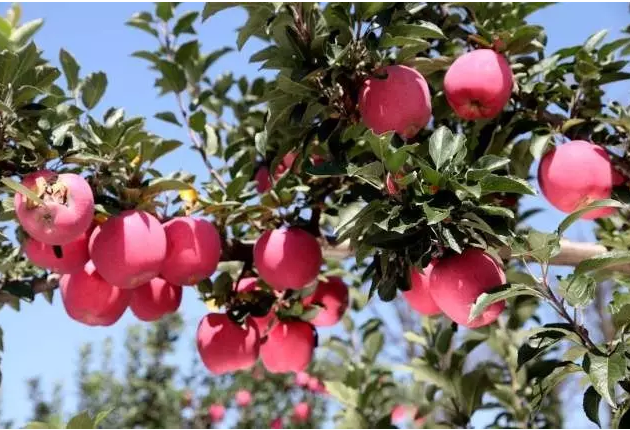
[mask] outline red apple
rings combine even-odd
[[[322,250],[315,237],[300,228],[291,228],[266,231],[257,241],[254,248],[254,264],[259,274],[263,280],[275,289],[281,291],[289,289],[302,289],[316,279],[322,263]]]
[[[266,192],[272,188],[269,170],[266,166],[260,166],[255,175],[256,187],[257,192],[262,194]]]
[[[505,307],[505,301],[495,303],[486,308],[481,315],[469,322],[468,320],[472,306],[481,294],[506,283],[505,273],[496,261],[482,250],[475,248],[468,248],[461,254],[456,254],[439,260],[432,269],[430,277],[429,288],[434,301],[444,314],[457,323],[470,328],[476,328],[493,323],[499,316]]]
[[[53,245],[49,245],[31,238],[27,239],[24,249],[27,258],[34,264],[42,268],[61,274],[70,274],[82,271],[85,265],[89,260],[88,244],[89,234],[88,230],[72,241],[64,245],[58,245],[61,249],[61,256],[59,257],[54,253]]]
[[[278,321],[274,328],[268,333],[266,342],[261,346],[260,353],[262,363],[269,372],[274,373],[300,372],[305,370],[311,361],[315,344],[315,339],[312,325],[303,321],[296,320],[294,321]]]
[[[296,423],[301,424],[307,422],[310,417],[311,410],[310,405],[306,402],[300,402],[294,406],[293,414],[291,419]]]
[[[403,292],[403,296],[411,307],[419,313],[423,315],[427,315],[431,316],[441,313],[440,309],[436,304],[431,295],[429,285],[431,272],[437,261],[433,261],[423,270],[424,274],[420,273],[416,268],[411,268],[411,289]]]
[[[235,398],[235,400],[236,404],[240,407],[246,407],[250,405],[252,401],[252,395],[250,391],[243,389],[236,391]]]
[[[108,282],[119,287],[128,289],[137,287],[148,282],[159,274],[166,254],[166,237],[163,227],[155,217],[145,211],[128,210],[108,219],[105,223],[95,228],[89,243],[90,256],[100,275]]]
[[[223,420],[225,415],[225,407],[221,404],[216,403],[211,405],[208,408],[208,418],[209,416],[211,423],[215,423],[219,422]]]
[[[585,141],[578,140],[569,142],[559,146],[544,155],[540,163],[538,173],[539,184],[543,194],[554,207],[566,213],[570,213],[586,206],[594,201],[611,197],[613,186],[623,182],[624,178],[615,170],[605,149]],[[616,208],[598,208],[590,211],[580,216],[585,219],[595,219],[609,216],[617,212]]]
[[[254,322],[249,317],[241,327],[224,314],[209,314],[200,321],[197,332],[197,348],[204,364],[213,374],[218,375],[251,368],[255,363],[259,354],[260,345],[259,332]]]
[[[304,305],[317,305],[322,306],[318,313],[310,322],[316,326],[331,326],[337,324],[343,316],[349,304],[349,295],[348,288],[340,277],[330,277],[327,282],[319,282],[313,294],[304,299]]]
[[[94,199],[92,191],[86,180],[78,175],[69,173],[59,174],[47,170],[43,170],[26,175],[22,181],[22,185],[31,190],[41,198],[46,205],[41,205],[28,199],[20,193],[16,193],[14,203],[16,215],[22,227],[33,238],[48,245],[64,245],[78,238],[90,227],[92,221],[94,209]]]
[[[401,65],[392,65],[379,70],[375,76],[369,78],[364,82],[359,94],[359,110],[364,124],[376,134],[382,134],[389,131],[394,131],[405,138],[412,138],[429,122],[431,115],[431,98],[427,82],[419,72],[409,67]],[[387,75],[386,77],[378,75]]]
[[[166,234],[167,244],[166,257],[162,265],[161,276],[166,280],[175,285],[193,285],[212,275],[218,266],[221,254],[221,239],[214,225],[206,220],[189,217],[177,217],[164,224],[164,230]]]
[[[182,297],[182,288],[179,286],[174,286],[161,278],[157,277],[147,283],[140,286],[131,292],[130,308],[134,315],[139,319],[143,321],[155,321],[160,319],[163,315],[176,312],[181,303]]]
[[[496,117],[503,109],[510,99],[513,83],[513,76],[508,62],[503,55],[490,49],[480,49],[465,54],[458,58],[449,68],[444,79],[444,92],[448,103],[458,116],[467,120],[490,119]]]

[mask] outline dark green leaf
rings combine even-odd
[[[106,74],[102,72],[97,72],[89,75],[85,78],[81,86],[81,98],[84,105],[87,109],[91,109],[96,106],[104,94],[108,83]]]
[[[79,81],[79,73],[80,67],[79,65],[71,54],[63,49],[61,49],[59,54],[59,58],[65,77],[66,77],[68,90],[72,91],[78,87]]]
[[[224,2],[206,2],[203,9],[202,14],[202,20],[204,21],[216,13],[222,10],[238,6],[238,3]]]
[[[192,25],[199,15],[199,13],[195,11],[188,11],[181,16],[177,21],[173,29],[173,34],[177,36],[184,33],[195,34],[195,31]]]
[[[87,411],[84,411],[76,415],[69,420],[66,427],[68,429],[91,429],[95,428],[95,424],[93,420]]]
[[[465,145],[465,138],[461,135],[454,136],[450,130],[444,126],[441,126],[433,133],[429,140],[429,153],[436,166],[438,171],[442,166],[453,158]]]
[[[160,60],[156,65],[158,69],[162,74],[164,78],[169,84],[169,89],[177,93],[184,91],[187,83],[185,74],[183,70],[176,64],[172,62],[164,60]]]
[[[171,123],[176,125],[181,126],[181,124],[178,120],[174,113],[167,111],[163,112],[155,113],[154,117],[163,121]]]
[[[202,110],[198,110],[193,114],[189,118],[189,124],[192,130],[199,132],[203,131],[206,124],[206,114]]]
[[[160,18],[161,20],[166,21],[170,20],[173,16],[174,8],[174,2],[157,2],[156,5],[156,16]]]
[[[442,221],[450,216],[450,210],[446,209],[447,210],[436,208],[431,208],[426,202],[422,204],[424,212],[427,218],[427,225],[431,225],[436,224]]]
[[[601,425],[599,417],[599,408],[601,400],[601,395],[595,390],[593,386],[589,386],[587,390],[585,391],[583,399],[583,409],[588,419],[599,427],[601,428]]]
[[[411,37],[420,39],[425,38],[436,38],[440,39],[445,37],[441,29],[433,23],[427,22],[423,22],[419,24],[397,24],[386,28],[385,31],[393,36],[398,36]]]
[[[157,178],[150,181],[148,187],[143,191],[148,195],[157,194],[161,192],[175,190],[187,190],[192,189],[191,185],[183,181],[178,179],[164,178]]]

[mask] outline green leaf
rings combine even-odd
[[[133,16],[130,20],[126,22],[126,25],[129,26],[137,28],[146,32],[152,35],[157,38],[158,36],[158,31],[153,28],[152,28],[150,24],[144,20],[141,19],[136,16]]]
[[[385,32],[390,34],[395,37],[398,36],[418,38],[428,38],[441,39],[445,37],[441,29],[433,23],[427,22],[423,22],[419,24],[397,24],[386,28]]]
[[[46,206],[46,203],[34,192],[28,188],[21,184],[7,177],[3,177],[0,181],[6,186],[16,192],[21,194],[39,205]]]
[[[433,384],[442,389],[446,393],[451,395],[454,394],[454,389],[451,381],[447,377],[444,372],[441,372],[428,365],[419,363],[414,360],[411,367],[414,377],[416,381],[428,382]]]
[[[351,176],[360,178],[376,188],[381,189],[382,185],[382,177],[384,173],[383,163],[376,161],[366,165],[358,167],[358,166],[349,165],[347,171],[348,175]]]
[[[101,411],[97,414],[94,420],[94,428],[98,428],[99,424],[109,416],[115,409],[116,408],[110,408]]]
[[[526,342],[518,349],[517,362],[518,369],[533,359],[544,353],[563,339],[567,339],[571,340],[576,344],[581,345],[581,341],[578,335],[573,331],[573,327],[567,324],[547,324],[547,325],[530,330],[532,334]]]
[[[355,429],[368,428],[370,425],[360,412],[354,408],[348,408],[343,411],[343,416],[339,421],[335,421],[336,427],[340,429]]]
[[[611,314],[613,323],[616,328],[620,328],[630,323],[630,294],[619,291],[614,291],[612,295],[612,299],[608,307],[608,310]]]
[[[427,218],[427,225],[431,225],[436,224],[442,221],[450,216],[450,210],[446,209],[432,208],[425,202],[422,206],[424,211]]]
[[[526,181],[520,178],[509,176],[504,176],[493,174],[487,174],[481,181],[482,194],[488,194],[496,192],[502,192],[523,194],[536,195],[535,189]]]
[[[356,4],[357,14],[362,19],[367,21],[371,19],[375,15],[382,11],[391,6],[388,2],[361,2]]]
[[[619,344],[613,353],[608,356],[594,354],[589,352],[585,355],[582,366],[584,370],[588,375],[593,387],[607,402],[613,408],[617,407],[615,399],[615,387],[618,381],[624,378],[625,374],[626,361],[624,355],[623,344]]]
[[[27,429],[50,429],[51,425],[47,423],[43,422],[33,421],[27,424],[24,428]]]
[[[453,60],[451,57],[437,57],[433,58],[423,57],[416,57],[406,61],[406,65],[407,64],[415,69],[419,72],[425,77],[442,70],[447,70],[450,65],[452,64]]]
[[[166,21],[170,20],[173,17],[174,5],[172,2],[157,2],[156,5],[156,14],[161,20]]]
[[[178,20],[173,29],[173,34],[177,36],[184,33],[195,34],[195,31],[192,25],[199,15],[199,13],[195,11],[188,11],[181,16]]]
[[[61,49],[59,54],[59,58],[65,77],[66,77],[68,90],[72,91],[76,89],[79,83],[79,73],[80,67],[74,58],[70,53],[63,49]]]
[[[521,284],[506,284],[497,288],[493,288],[491,292],[479,295],[470,310],[468,321],[471,322],[480,316],[487,307],[497,302],[503,301],[510,298],[518,296],[533,296],[544,299],[544,295],[534,288],[530,286]]]
[[[585,43],[584,46],[585,51],[589,52],[595,49],[604,39],[607,35],[609,30],[603,29],[589,37]]]
[[[206,124],[206,114],[202,110],[198,110],[189,117],[189,124],[192,130],[199,132],[203,131]]]
[[[156,65],[158,69],[162,74],[164,78],[169,84],[169,89],[177,93],[184,91],[187,83],[185,74],[183,70],[176,64],[172,62],[164,60],[160,60]]]
[[[601,400],[601,395],[595,390],[593,386],[589,386],[587,390],[585,391],[583,399],[583,409],[588,419],[599,427],[601,428],[601,425],[599,417],[599,408]]]
[[[159,112],[154,115],[154,117],[163,121],[168,122],[172,124],[177,125],[181,127],[182,124],[179,122],[176,116],[173,112],[167,111],[163,111],[165,112]]]
[[[581,275],[574,273],[559,282],[559,291],[563,298],[565,298],[570,305],[574,307],[585,307],[595,298],[595,292],[598,287],[596,280],[589,276],[583,274]]]
[[[345,405],[353,408],[357,408],[359,397],[359,391],[346,385],[340,381],[325,381],[324,383],[328,393],[334,397],[340,402]]]
[[[258,153],[264,156],[266,154],[267,142],[267,132],[268,131],[264,130],[263,131],[256,133],[254,137],[255,142],[255,146]]]
[[[444,164],[453,159],[456,154],[465,147],[465,137],[461,135],[454,136],[450,130],[446,126],[441,126],[433,133],[429,140],[429,153],[436,166],[438,171]]]
[[[66,426],[67,429],[91,429],[95,428],[95,424],[93,420],[87,411],[84,411],[76,415],[70,419]]]
[[[553,136],[550,134],[545,134],[541,135],[534,135],[531,140],[529,148],[530,152],[535,159],[540,159],[545,152],[547,148],[553,141]]]
[[[461,381],[459,390],[460,394],[459,398],[465,406],[464,413],[468,416],[472,416],[475,411],[481,406],[483,394],[493,385],[488,376],[486,369],[478,368],[461,376]]]
[[[380,48],[402,47],[409,48],[409,49],[413,48],[416,52],[423,51],[429,48],[431,45],[430,43],[423,39],[416,38],[412,37],[398,36],[394,37],[387,33],[380,39]]]
[[[313,97],[315,89],[308,86],[302,83],[294,81],[291,79],[283,75],[279,75],[277,79],[277,85],[279,89],[286,93],[301,97]]]
[[[557,231],[560,236],[563,232],[583,215],[593,209],[600,208],[608,207],[617,208],[622,208],[626,205],[618,201],[611,199],[603,199],[591,203],[583,208],[573,212],[562,221],[558,227]]]
[[[379,352],[382,350],[384,343],[384,337],[383,333],[377,330],[375,330],[366,335],[363,345],[364,354],[369,363],[374,362]]]
[[[582,261],[576,266],[574,273],[576,275],[592,271],[608,268],[613,268],[616,266],[630,263],[630,251],[610,251]]]
[[[192,40],[181,45],[177,50],[175,56],[175,62],[182,65],[194,64],[194,62],[198,60],[199,56],[199,42],[196,40]],[[202,71],[205,72],[205,69]]]
[[[233,179],[227,186],[226,190],[226,194],[228,197],[233,199],[238,197],[249,181],[249,178],[245,176],[240,176]]]
[[[205,125],[206,138],[204,150],[207,155],[210,156],[217,154],[219,147],[219,140],[217,132],[215,128],[208,124]]]
[[[178,190],[187,190],[192,189],[191,185],[181,180],[168,178],[157,178],[152,180],[144,191],[145,194],[150,195],[157,194],[161,192],[167,191]]]
[[[37,19],[28,22],[22,25],[18,28],[13,31],[9,39],[12,43],[19,47],[27,43],[30,38],[42,27],[43,23],[43,19]]]
[[[81,98],[84,105],[88,110],[96,106],[104,94],[108,83],[106,74],[102,72],[97,72],[89,75],[85,78],[81,86]]]
[[[226,2],[206,2],[203,9],[202,14],[202,21],[204,21],[219,11],[238,6],[238,3]]]

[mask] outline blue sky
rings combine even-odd
[[[134,12],[153,7],[150,3],[24,3],[24,19],[45,18],[45,25],[36,38],[38,46],[53,63],[58,64],[58,52],[62,47],[74,55],[81,65],[81,75],[101,70],[107,73],[109,83],[105,96],[96,110],[97,115],[109,106],[124,107],[128,115],[146,116],[149,129],[157,134],[186,141],[186,135],[182,130],[152,118],[155,112],[175,109],[174,101],[171,96],[159,98],[153,87],[154,76],[148,71],[146,62],[129,56],[136,50],[153,49],[155,45],[151,37],[143,32],[128,27],[123,24]],[[0,311],[0,325],[4,331],[2,416],[16,420],[16,425],[22,425],[30,412],[27,396],[25,380],[33,376],[41,376],[45,387],[50,387],[55,380],[64,382],[65,409],[74,409],[76,401],[75,374],[79,347],[88,341],[98,344],[108,336],[113,337],[116,348],[114,358],[123,358],[122,344],[126,327],[136,322],[130,311],[112,328],[89,328],[68,319],[58,299],[52,306],[40,297],[33,304],[24,304],[20,313],[7,309]],[[628,6],[624,3],[562,3],[542,10],[533,15],[530,21],[547,29],[549,50],[582,42],[590,35],[603,28],[610,28],[612,38],[628,23]],[[235,29],[244,22],[245,14],[239,10],[230,10],[217,15],[201,27],[200,40],[205,51],[235,44]],[[206,312],[205,306],[198,300],[193,289],[186,289],[181,307],[186,323],[186,330],[175,359],[182,364],[190,361],[196,324]],[[262,46],[261,41],[251,40],[242,51],[229,54],[217,62],[210,71],[211,77],[230,70],[238,76],[245,74],[251,77],[259,75],[258,67],[247,62],[250,55]],[[187,150],[181,150],[160,166],[165,172],[184,168],[204,179],[206,172],[198,157]],[[564,216],[538,198],[527,198],[525,205],[546,207],[545,213],[532,218],[532,225],[541,230],[552,230]],[[630,100],[629,84],[611,85],[607,94],[627,104]],[[592,237],[590,224],[581,222],[570,228],[569,236],[586,241]],[[580,410],[567,424],[586,425]],[[183,4],[180,8],[200,8],[200,4],[192,5]]]

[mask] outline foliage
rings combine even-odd
[[[256,315],[269,301],[235,297],[229,287],[232,282],[253,272],[251,247],[262,230],[283,225],[298,225],[317,235],[326,249],[343,244],[354,252],[345,262],[328,259],[322,275],[340,274],[353,284],[351,305],[356,312],[366,308],[368,299],[390,301],[409,287],[408,270],[475,245],[505,260],[509,284],[480,296],[470,313],[472,317],[497,300],[507,300],[507,308],[499,322],[477,330],[463,330],[442,317],[422,318],[422,325],[410,324],[405,343],[387,333],[391,320],[377,316],[359,324],[357,318],[344,319],[348,336],[322,340],[322,359],[338,364],[322,371],[329,394],[340,402],[335,424],[340,427],[372,428],[389,426],[391,407],[402,402],[414,405],[425,426],[466,427],[479,409],[496,409],[493,427],[560,427],[559,386],[574,375],[588,382],[581,389],[586,417],[605,426],[598,409],[601,402],[610,407],[613,425],[622,426],[630,420],[626,336],[629,319],[628,278],[610,269],[628,262],[628,184],[614,188],[613,201],[593,202],[591,207],[619,206],[619,216],[597,221],[597,236],[610,252],[581,262],[573,273],[553,282],[548,271],[561,249],[562,234],[583,212],[568,215],[553,233],[538,232],[526,226],[527,214],[519,210],[520,197],[536,193],[529,174],[534,162],[556,143],[581,138],[606,147],[618,171],[628,176],[629,108],[616,101],[604,105],[604,84],[630,79],[627,69],[630,37],[609,41],[602,30],[581,43],[547,55],[545,29],[527,23],[528,16],[548,3],[332,3],[244,3],[247,19],[235,38],[239,50],[254,36],[266,45],[249,60],[276,74],[269,80],[226,74],[210,78],[210,67],[234,46],[205,53],[196,29],[218,18],[222,10],[239,4],[207,2],[201,10],[187,10],[179,3],[158,3],[153,10],[136,13],[126,24],[154,37],[154,46],[131,55],[148,62],[158,94],[174,98],[175,111],[155,112],[155,117],[181,129],[208,169],[210,178],[197,178],[184,171],[162,174],[154,164],[186,143],[157,136],[146,130],[143,118],[127,118],[121,108],[109,108],[100,119],[93,114],[109,84],[103,71],[82,71],[77,60],[66,50],[59,51],[60,70],[47,61],[31,40],[42,21],[19,24],[19,7],[13,7],[0,24],[0,167],[1,177],[0,276],[2,301],[19,310],[20,300],[29,301],[51,281],[50,275],[30,265],[21,255],[19,244],[25,234],[15,226],[12,200],[23,174],[48,166],[56,170],[83,172],[94,190],[98,213],[111,215],[128,208],[143,208],[165,220],[183,213],[210,217],[224,238],[223,261],[216,276],[197,285],[201,300]],[[169,323],[161,321],[143,339],[138,331],[129,333],[126,380],[118,382],[106,365],[100,372],[82,371],[83,410],[98,411],[111,404],[115,409],[103,419],[106,426],[201,426],[209,402],[230,397],[234,386],[245,386],[269,396],[260,411],[240,418],[243,426],[267,425],[270,417],[286,412],[294,394],[285,391],[287,378],[266,376],[260,381],[247,374],[212,379],[194,367],[187,384],[200,380],[205,393],[190,421],[182,421],[177,400],[181,393],[174,379],[180,368],[162,362],[172,345]],[[407,64],[424,74],[432,91],[433,120],[411,140],[392,133],[376,135],[363,125],[356,105],[361,82],[384,64]],[[479,47],[491,47],[507,55],[516,80],[510,103],[496,119],[471,122],[457,119],[446,101],[442,83],[446,69],[459,55]],[[263,166],[274,172],[288,153],[298,154],[293,166],[274,179],[272,189],[258,196],[253,175]],[[401,380],[385,357],[393,341],[412,352],[395,364],[406,376]],[[309,319],[296,294],[286,296],[286,316]],[[387,174],[397,174],[401,195],[388,196],[383,185]],[[597,310],[602,327],[587,326],[584,310]],[[184,201],[173,192],[195,188],[199,198]],[[543,303],[553,310],[558,320],[542,322]],[[602,285],[614,292],[608,308],[602,304]],[[321,408],[311,424],[320,424]],[[540,276],[534,275],[532,266],[540,265]]]

